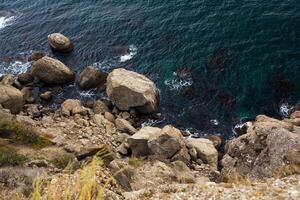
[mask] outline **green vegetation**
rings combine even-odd
[[[149,198],[153,197],[153,192],[149,191],[150,192],[147,191],[142,193],[139,195],[140,200],[141,199],[151,199]]]
[[[65,155],[58,156],[48,162],[52,163],[55,166],[60,169],[64,169],[73,161],[75,157],[71,154],[63,154]]]
[[[9,165],[15,166],[24,164],[27,160],[27,158],[25,156],[18,154],[16,150],[13,148],[4,146],[0,146],[0,167],[5,166],[11,166]]]
[[[140,167],[142,165],[142,161],[143,161],[141,158],[133,157],[129,159],[128,164],[133,167],[136,168]]]
[[[51,142],[45,138],[40,137],[37,131],[32,127],[23,124],[14,120],[9,120],[1,118],[0,119],[0,137],[12,139],[18,142],[28,145],[32,146],[31,147],[39,149],[40,148],[51,145]]]

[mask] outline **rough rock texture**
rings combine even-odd
[[[245,175],[257,178],[270,177],[276,175],[281,175],[287,173],[291,173],[300,172],[300,126],[294,125],[298,118],[298,117],[295,113],[290,120],[281,121],[261,115],[257,117],[253,125],[249,127],[247,133],[231,141],[227,153],[221,163],[224,168],[222,172],[224,178],[229,180],[232,176],[232,174]]]
[[[0,105],[4,106],[2,107],[8,109],[13,113],[15,114],[20,112],[24,104],[23,93],[19,90],[11,86],[1,85],[0,83]]]
[[[144,76],[135,72],[129,71],[121,68],[113,70],[109,75],[107,79],[107,87],[106,91],[108,96],[116,105],[120,110],[130,110],[130,108],[134,108],[138,111],[142,113],[152,113],[156,111],[158,106],[158,91],[155,85],[151,80]]]
[[[15,79],[14,75],[10,74],[6,74],[8,75],[5,75],[2,79],[0,83],[1,84],[9,86],[12,86],[15,80]]]
[[[78,80],[80,88],[83,90],[88,90],[94,88],[103,86],[106,82],[107,74],[100,71],[94,67],[90,66],[88,66],[80,73],[79,80]]]
[[[78,100],[72,99],[68,99],[63,102],[61,106],[61,111],[62,115],[68,116],[77,114],[86,115],[87,115],[88,111],[88,109],[82,106],[81,107],[81,102]]]
[[[61,84],[68,83],[74,81],[75,77],[75,75],[73,71],[58,60],[45,56],[44,57],[34,62],[33,63],[31,71],[32,75],[37,77],[44,82],[50,84]]]
[[[22,84],[26,84],[30,83],[34,81],[34,78],[30,73],[26,72],[27,73],[22,73],[18,75],[18,81]]]
[[[118,117],[115,121],[116,126],[119,131],[127,133],[132,134],[132,135],[136,133],[137,131],[131,124],[131,123],[124,119],[119,118]]]
[[[158,134],[161,130],[160,128],[150,127],[144,127],[141,129],[129,138],[128,137],[128,142],[129,146],[132,151],[132,155],[135,156],[144,156],[151,155],[152,153],[150,149],[148,147],[148,141],[150,137]]]
[[[163,158],[168,159],[175,155],[179,150],[185,146],[181,132],[177,129],[171,126],[166,126],[157,134],[151,135],[151,136],[148,141],[148,146],[151,151],[156,155],[162,156]]]
[[[190,149],[194,147],[197,153],[197,158],[199,158],[205,163],[211,166],[212,169],[216,170],[218,165],[218,152],[215,147],[212,141],[208,140],[209,139],[199,138],[200,139],[189,138],[187,141],[187,145]]]
[[[61,52],[69,52],[73,50],[74,46],[71,42],[70,39],[60,33],[55,33],[48,35],[48,40],[49,44],[53,50]]]

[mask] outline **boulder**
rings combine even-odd
[[[28,58],[28,60],[29,62],[34,61],[36,61],[45,56],[45,54],[41,52],[33,52]]]
[[[120,68],[121,69],[116,69],[112,71],[109,75],[107,79],[107,87],[106,91],[108,96],[115,104],[120,110],[124,110],[128,111],[132,108],[135,108],[138,112],[146,114],[153,113],[157,111],[158,105],[158,91],[154,83],[149,79],[143,75],[130,71]]]
[[[69,116],[73,115],[78,114],[84,115],[88,113],[87,108],[83,107],[80,102],[79,100],[72,99],[68,99],[63,102],[61,106],[61,114],[65,116]]]
[[[187,146],[189,149],[193,148],[196,150],[197,154],[197,158],[199,158],[206,164],[210,165],[210,166],[212,170],[216,170],[218,165],[218,152],[215,147],[212,141],[209,140],[204,138],[200,138],[196,139],[194,138],[190,138],[188,139],[187,140]]]
[[[23,93],[23,97],[26,103],[27,103],[31,104],[35,102],[35,100],[33,96],[33,91],[32,93],[33,88],[31,87],[25,87],[23,88],[22,88],[21,92]]]
[[[147,156],[153,154],[149,148],[148,147],[148,141],[150,137],[155,135],[159,134],[161,130],[160,128],[150,127],[144,127],[140,129],[140,130],[130,137],[128,139],[129,148],[132,150],[132,155],[136,157],[143,156]]]
[[[14,114],[15,114],[19,113],[22,109],[24,104],[23,93],[19,90],[11,86],[1,85],[0,83],[0,103],[3,107],[4,108],[8,109]]]
[[[104,114],[105,112],[109,112],[109,108],[108,107],[105,103],[100,100],[98,100],[94,102],[93,105],[93,112],[96,114]]]
[[[138,131],[131,125],[131,123],[124,119],[119,118],[118,117],[115,121],[116,126],[119,131],[125,132],[133,135],[134,134]]]
[[[48,42],[51,48],[56,51],[61,52],[69,52],[73,50],[74,49],[74,45],[72,43],[69,38],[60,33],[51,33],[53,34],[48,35]]]
[[[224,180],[232,179],[232,172],[240,176],[246,176],[257,178],[262,178],[288,174],[299,173],[300,171],[300,159],[299,155],[300,149],[300,127],[293,124],[288,121],[282,121],[267,117],[267,116],[262,115],[257,117],[256,120],[251,127],[248,128],[247,133],[229,142],[227,153],[221,162],[223,167],[222,172],[222,176]]]
[[[154,154],[163,157],[161,158],[169,159],[182,149],[185,145],[181,132],[177,129],[173,127],[168,125],[163,128],[158,134],[154,134],[149,138],[148,143],[148,147]]]
[[[49,101],[52,97],[52,92],[51,91],[47,91],[45,92],[41,94],[40,93],[40,97],[42,100]]]
[[[18,81],[22,84],[24,85],[30,83],[34,81],[34,79],[32,75],[30,73],[26,72],[27,73],[22,73],[18,75]]]
[[[44,82],[50,84],[61,84],[68,83],[74,81],[75,77],[75,75],[73,71],[58,60],[45,56],[44,57],[38,60],[33,63],[31,71],[32,75],[38,78]]]
[[[11,86],[12,86],[15,80],[15,79],[14,75],[10,74],[8,74],[4,76],[1,81],[0,84]]]
[[[88,66],[80,73],[79,80],[79,85],[82,90],[88,90],[93,88],[100,87],[106,83],[107,74],[100,71],[94,67],[90,66]]]

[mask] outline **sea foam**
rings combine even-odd
[[[15,16],[10,16],[12,17],[0,17],[0,29],[2,29],[7,26],[10,25],[15,18]]]
[[[18,74],[27,72],[27,71],[30,67],[31,66],[30,62],[29,62],[13,61],[15,62],[7,63],[0,63],[0,76],[7,74],[11,74],[16,75]]]
[[[133,45],[130,45],[129,48],[129,53],[124,55],[121,55],[120,58],[120,62],[125,62],[132,59],[137,53],[137,47]]]

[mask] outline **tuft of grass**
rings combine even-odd
[[[64,155],[56,157],[48,162],[52,163],[55,167],[56,167],[60,169],[65,169],[66,167],[71,165],[73,160],[74,160],[74,158],[71,154],[69,155]]]
[[[144,200],[149,199],[152,197],[153,197],[154,193],[153,195],[153,192],[149,191],[146,191],[144,192],[139,195],[140,200],[141,199],[146,199]]]
[[[97,178],[97,174],[103,164],[99,157],[94,156],[91,162],[87,165],[81,169],[77,171],[74,175],[68,174],[63,174],[60,178],[56,178],[49,182],[45,182],[37,181],[34,185],[34,190],[30,198],[32,200],[42,200],[40,199],[55,200],[61,199],[70,200],[74,199],[81,200],[100,200],[104,199],[104,192],[107,185],[105,184],[98,183]]]
[[[0,167],[5,166],[15,166],[24,164],[28,159],[23,155],[18,154],[16,150],[13,148],[4,146],[0,146]]]
[[[129,159],[128,164],[133,167],[136,168],[140,167],[141,166],[143,161],[142,158],[133,157]]]
[[[16,121],[14,120],[10,120],[2,118],[0,118],[0,137],[11,139],[24,144],[31,146],[31,147],[39,149],[48,146],[52,144],[51,141],[50,141],[45,138],[40,137],[38,133],[34,128]]]

